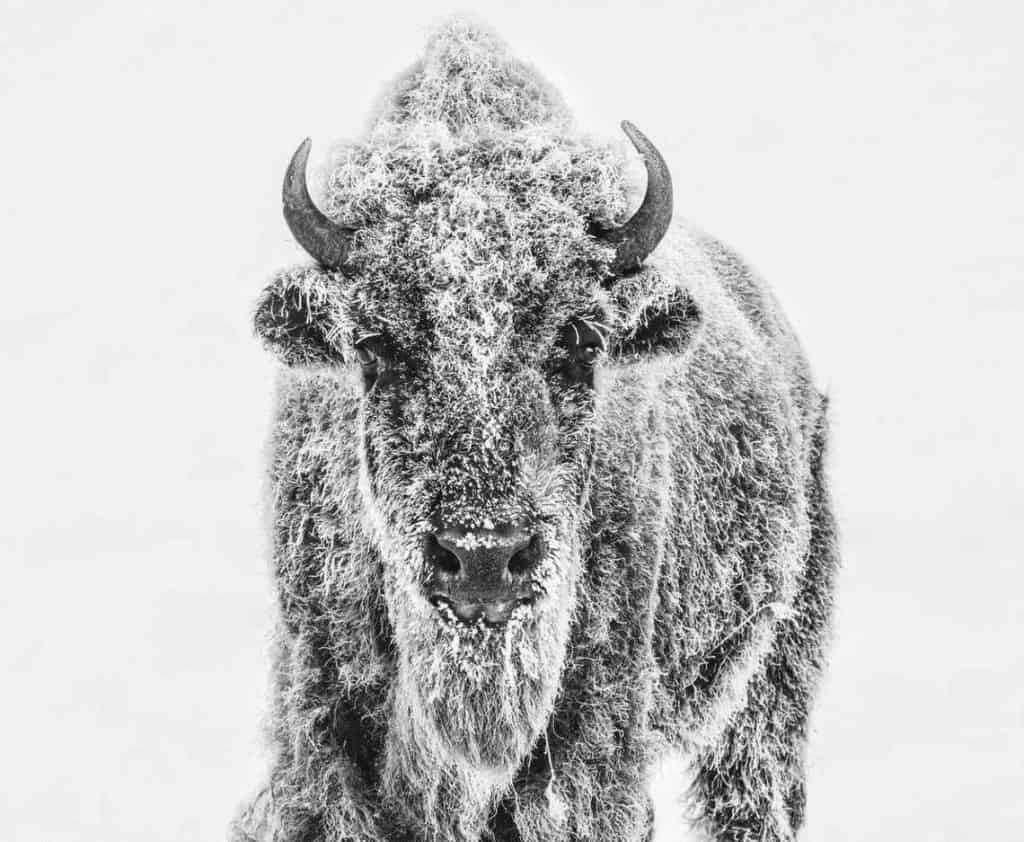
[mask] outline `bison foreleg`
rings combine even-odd
[[[705,828],[716,842],[792,842],[803,818],[804,797],[803,756],[806,720],[800,716],[800,708],[806,707],[799,700],[782,698],[766,680],[757,679],[751,689],[752,703],[728,728],[715,746],[699,757],[694,794]]]
[[[838,556],[834,521],[822,473],[824,434],[821,430],[815,440],[809,496],[812,534],[799,594],[790,616],[780,621],[772,651],[749,686],[746,708],[735,717],[715,745],[700,755],[694,791],[707,828],[718,842],[781,842],[794,839],[804,819],[805,793],[803,764],[809,711],[827,643]]]

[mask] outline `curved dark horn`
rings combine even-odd
[[[619,227],[601,232],[600,238],[616,247],[616,254],[610,267],[615,276],[637,270],[645,259],[657,246],[669,227],[673,209],[673,193],[671,177],[666,163],[649,139],[630,122],[622,121],[621,127],[644,160],[648,178],[646,194],[642,204],[633,217]]]
[[[351,238],[356,229],[339,225],[331,221],[314,203],[309,193],[306,180],[306,168],[312,141],[308,137],[300,145],[293,156],[285,176],[282,194],[284,217],[296,241],[316,260],[326,268],[339,270],[346,260]]]

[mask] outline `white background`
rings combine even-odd
[[[0,383],[2,431],[0,630],[0,837],[17,842],[218,840],[233,808],[262,776],[259,724],[264,708],[271,601],[259,501],[273,364],[250,336],[251,304],[273,269],[303,259],[280,218],[279,191],[285,164],[301,137],[312,135],[316,152],[360,129],[383,83],[419,55],[428,23],[452,7],[433,2],[5,2],[0,17]],[[773,283],[834,401],[833,469],[846,556],[832,666],[817,707],[810,753],[809,821],[803,839],[814,841],[1022,839],[1024,758],[1021,327],[1024,322],[1024,108],[1021,15],[1007,2],[572,3],[547,0],[520,4],[476,3],[471,7],[560,86],[586,129],[611,135],[629,117],[656,142],[673,169],[678,211],[739,248]]]

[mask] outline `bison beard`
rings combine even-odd
[[[522,609],[504,626],[466,625],[416,600],[407,599],[398,585],[389,588],[398,658],[398,672],[391,698],[394,712],[382,777],[384,799],[404,818],[403,825],[427,828],[426,838],[478,840],[487,821],[545,727],[553,709],[565,659],[575,587],[571,552],[557,562],[549,559],[549,582],[554,583],[546,598],[530,609]]]
[[[564,656],[564,634],[551,634],[546,627],[557,622],[557,618],[515,620],[506,628],[482,627],[443,629],[435,622],[436,638],[412,653],[404,665],[416,689],[417,706],[438,737],[472,767],[488,767],[495,770],[510,769],[527,753],[550,711]]]

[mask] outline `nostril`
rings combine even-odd
[[[439,543],[435,535],[431,534],[427,536],[425,544],[425,555],[429,565],[445,573],[453,575],[458,574],[460,570],[460,563],[457,556]]]
[[[538,535],[534,535],[526,545],[515,552],[510,559],[508,565],[509,573],[513,575],[523,575],[529,572],[535,567],[541,556],[541,542]]]

